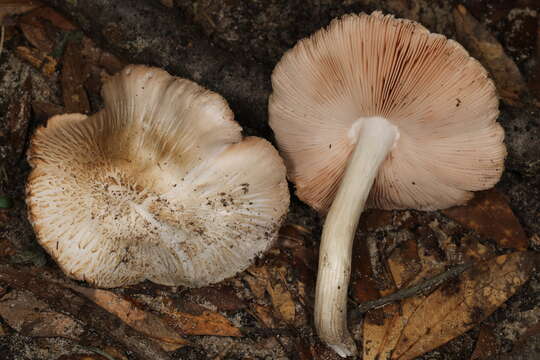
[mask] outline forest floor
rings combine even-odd
[[[69,112],[92,114],[103,107],[100,92],[102,78],[133,62],[162,67],[174,75],[189,78],[225,96],[245,133],[273,140],[266,113],[271,71],[286,50],[339,15],[379,10],[419,22],[432,31],[457,40],[487,68],[495,82],[501,100],[499,121],[504,128],[508,154],[502,179],[493,190],[479,193],[467,206],[432,212],[371,210],[362,215],[355,245],[352,280],[349,292],[349,325],[364,359],[540,359],[540,276],[537,271],[540,231],[540,3],[536,0],[470,0],[458,1],[398,0],[256,0],[250,1],[168,0],[22,1],[0,1],[0,18],[5,31],[0,63],[0,360],[144,359],[340,359],[337,355],[318,340],[313,327],[314,284],[322,218],[292,195],[290,211],[275,247],[246,271],[219,284],[198,289],[162,287],[148,282],[120,289],[101,290],[67,279],[38,243],[27,217],[24,186],[30,169],[25,154],[33,131],[54,115]],[[366,303],[399,291],[397,299],[377,308],[366,308]],[[441,274],[448,278],[443,283],[428,280]]]

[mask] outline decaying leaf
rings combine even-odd
[[[70,21],[53,9],[46,6],[42,6],[34,10],[23,16],[22,21],[26,21],[29,17],[36,19],[47,22],[59,29],[67,31],[72,31],[77,30],[77,27]]]
[[[37,100],[32,102],[32,108],[34,115],[34,119],[38,122],[44,122],[48,119],[56,115],[65,113],[64,109],[61,106],[54,104]]]
[[[110,316],[109,312],[89,300],[85,296],[73,291],[66,286],[65,278],[58,272],[52,272],[43,267],[34,267],[23,269],[0,263],[0,281],[13,289],[31,292],[39,299],[46,302],[55,310],[65,314],[71,314],[87,326],[104,335],[111,341],[116,342],[132,352],[137,359],[171,360],[164,348],[166,343],[147,337],[124,323],[117,316]],[[177,347],[181,345],[169,344]]]
[[[268,286],[267,290],[270,295],[274,308],[277,310],[283,320],[290,323],[294,322],[295,316],[295,305],[291,295],[286,286],[283,282],[276,282],[275,284]]]
[[[90,111],[90,105],[84,85],[85,80],[82,73],[83,65],[82,59],[80,55],[81,51],[81,44],[71,41],[67,46],[62,59],[63,63],[61,74],[61,84],[65,110],[69,113],[75,113],[88,114]]]
[[[144,311],[138,307],[132,302],[112,292],[98,289],[86,288],[70,284],[63,285],[86,297],[107,311],[121,319],[125,323],[134,329],[151,338],[179,347],[188,344],[188,341],[184,339],[161,318],[151,313]]]
[[[252,276],[247,275],[245,278],[255,295],[261,299],[264,294],[263,288],[270,296],[270,299],[274,309],[279,318],[289,323],[294,322],[296,313],[293,298],[286,285],[285,276],[288,270],[284,267],[272,267],[268,268],[264,266],[260,267],[253,266],[247,270]]]
[[[525,82],[517,66],[509,56],[505,52],[502,46],[493,35],[469,13],[463,5],[458,5],[453,12],[454,19],[456,26],[457,37],[461,44],[465,46],[472,56],[478,59],[489,70],[495,81],[499,94],[502,98],[512,102],[518,100],[521,93],[525,90],[526,86]]]
[[[518,220],[511,209],[505,196],[501,193],[494,189],[475,194],[475,198],[465,206],[456,207],[444,210],[443,213],[447,216],[458,222],[462,225],[475,231],[479,234],[488,238],[495,240],[500,247],[505,248],[511,248],[519,250],[525,250],[528,246],[528,240]]]
[[[46,303],[36,298],[32,293],[25,291],[13,291],[3,296],[0,300],[0,316],[14,329],[23,335],[37,337],[62,337],[75,340],[79,340],[84,331],[83,326],[69,316],[51,310]]]
[[[527,252],[518,252],[508,255],[504,255],[477,263],[454,280],[449,281],[427,296],[417,296],[403,300],[400,305],[400,309],[389,316],[388,312],[384,312],[385,316],[379,319],[378,329],[376,320],[366,318],[372,327],[368,332],[364,326],[364,359],[398,359],[402,360],[411,359],[436,348],[468,330],[488,316],[517,291],[520,286],[530,277],[534,263],[534,254]]]
[[[45,76],[50,77],[55,73],[57,65],[57,61],[52,57],[42,52],[35,48],[30,48],[23,46],[18,46],[15,51],[18,56],[24,60],[28,62],[34,67],[42,72]]]
[[[202,335],[225,336],[230,336],[237,337],[242,335],[239,329],[234,326],[227,318],[220,314],[209,310],[203,309],[198,313],[194,314],[181,310],[174,300],[170,298],[162,296],[152,296],[151,298],[144,296],[138,296],[137,300],[143,303],[151,309],[161,314],[170,327],[174,328],[179,332],[186,335]]]
[[[0,0],[0,24],[1,24],[5,16],[22,14],[40,6],[41,6],[41,3],[37,1],[27,0]]]
[[[251,314],[261,322],[264,326],[268,328],[272,328],[276,327],[275,321],[272,315],[272,311],[268,307],[258,304],[255,303],[250,305]]]
[[[47,31],[46,25],[34,16],[25,15],[18,24],[21,30],[26,39],[35,47],[42,52],[46,54],[51,54],[55,46],[55,42],[49,35]]]
[[[369,209],[363,214],[359,221],[359,229],[366,231],[371,231],[391,225],[393,221],[393,212],[391,211],[376,209]]]
[[[220,311],[237,311],[245,308],[246,306],[245,302],[235,294],[233,287],[224,285],[215,285],[201,288],[196,288],[188,290],[189,297],[193,297],[212,304]]]

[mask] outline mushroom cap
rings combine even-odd
[[[110,79],[103,86],[104,109],[89,117],[79,114],[67,114],[50,118],[47,127],[38,128],[32,139],[28,157],[32,170],[27,183],[27,201],[30,219],[40,244],[46,249],[68,276],[104,287],[115,287],[138,283],[146,279],[163,285],[203,286],[232,276],[248,267],[254,259],[272,245],[289,205],[285,166],[277,151],[264,139],[253,137],[242,139],[240,126],[233,120],[233,114],[223,97],[188,80],[174,77],[162,70],[141,66],[129,66]]]
[[[296,185],[298,197],[319,211],[326,211],[331,204],[341,180],[350,154],[356,145],[357,129],[354,122],[364,117],[383,117],[399,128],[399,139],[380,167],[366,206],[386,209],[409,208],[433,210],[464,203],[473,196],[471,192],[492,187],[502,175],[506,153],[503,128],[495,121],[498,115],[498,101],[493,83],[485,70],[460,44],[441,35],[431,33],[420,24],[375,12],[371,14],[347,15],[299,42],[283,56],[272,74],[273,92],[269,101],[270,122],[288,169],[288,176]]]

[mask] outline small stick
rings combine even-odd
[[[471,264],[463,264],[454,267],[431,278],[411,287],[401,289],[387,296],[382,297],[378,299],[362,303],[354,310],[355,314],[363,314],[373,309],[381,307],[391,303],[423,293],[426,290],[435,287],[448,280],[459,275],[473,265]]]

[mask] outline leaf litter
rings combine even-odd
[[[537,255],[531,252],[521,251],[497,256],[494,246],[484,245],[478,240],[488,238],[495,240],[497,247],[524,250],[527,240],[519,223],[510,209],[505,198],[493,191],[483,194],[466,206],[448,210],[443,212],[474,233],[459,234],[460,239],[454,239],[452,232],[456,227],[433,219],[427,226],[412,224],[416,231],[403,239],[398,239],[384,259],[378,259],[369,252],[376,240],[368,235],[366,245],[360,245],[359,254],[368,264],[356,265],[356,279],[371,279],[366,284],[361,281],[354,281],[354,294],[361,307],[380,298],[392,300],[383,302],[385,306],[369,311],[365,316],[363,327],[363,359],[413,359],[444,344],[480,323],[498,308],[524,284],[532,274]],[[434,289],[424,286],[437,276],[450,274],[449,279]],[[385,272],[390,282],[372,281],[376,269]],[[499,231],[494,233],[490,227],[495,223]],[[386,277],[377,273],[376,278]]]
[[[523,250],[528,246],[527,238],[504,197],[496,192],[485,192],[467,206],[442,212],[470,232],[459,239],[461,246],[433,219],[415,224],[416,216],[410,212],[371,211],[361,218],[365,232],[400,231],[404,236],[387,249],[380,248],[376,235],[365,241],[356,257],[360,259],[352,288],[353,297],[361,303],[394,294],[400,290],[414,288],[434,277],[462,265],[468,268],[436,289],[436,284],[411,297],[404,297],[366,313],[363,325],[364,359],[373,358],[378,350],[379,359],[408,359],[433,349],[479,323],[514,293],[530,274],[534,255],[524,252],[500,255],[491,247],[479,242],[479,238],[493,240],[500,249]],[[274,249],[264,262],[253,267],[229,287],[233,292],[226,304],[214,302],[220,312],[242,312],[252,314],[263,327],[278,329],[283,326],[302,328],[310,324],[317,257],[312,232],[299,224],[288,224],[282,230],[278,249]],[[18,26],[30,45],[18,47],[15,52],[50,79],[63,79],[64,105],[31,101],[34,117],[40,121],[63,111],[88,112],[93,105],[91,98],[99,93],[102,78],[120,69],[125,63],[95,46],[88,37],[79,37],[77,27],[50,8],[42,6],[20,18]],[[245,335],[226,315],[207,309],[197,312],[185,311],[171,294],[152,290],[151,295],[135,294],[128,298],[117,292],[86,288],[70,284],[70,288],[104,309],[149,338],[160,340],[160,346],[173,345],[169,351],[189,343],[183,336],[201,336],[210,335],[240,337]],[[73,325],[68,335],[76,340],[80,323],[75,315],[67,315],[46,305],[54,299],[27,286],[4,294],[0,301],[17,307],[17,311],[10,314],[0,308],[0,315],[14,330],[32,336],[60,336],[57,323]],[[479,56],[494,75],[497,86],[507,101],[516,102],[523,89],[523,82],[500,45],[461,6],[455,12],[458,36],[467,37],[466,45],[471,52],[479,51]],[[310,335],[310,339],[295,340],[295,348],[300,358],[329,359],[338,357]],[[136,341],[123,333],[114,335],[127,348]],[[241,295],[236,307],[235,295],[243,292],[242,283],[250,289]],[[475,353],[486,355],[479,339]],[[33,304],[36,300],[40,305],[33,309],[25,308],[22,303]],[[93,323],[94,327],[106,334],[108,324],[103,326]],[[143,359],[145,350],[134,348]],[[165,359],[165,355],[156,353],[156,358]],[[488,338],[481,329],[480,339]],[[32,290],[41,295],[33,298]]]

